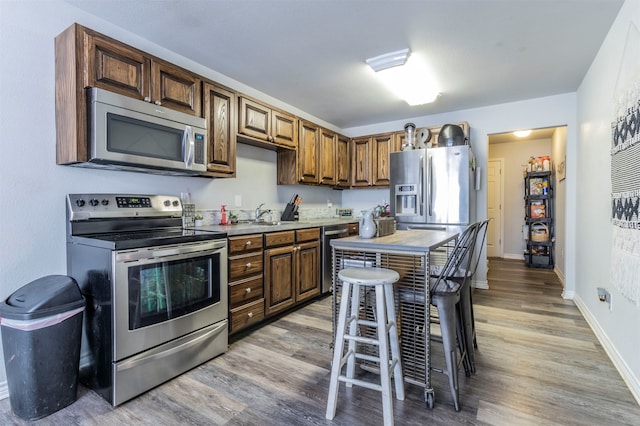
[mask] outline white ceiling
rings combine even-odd
[[[624,0],[267,0],[66,0],[72,4],[118,26],[341,128],[345,128],[484,106],[576,91],[618,12]],[[406,47],[426,58],[440,87],[441,96],[432,104],[411,107],[387,92],[376,80],[365,64],[365,59]]]

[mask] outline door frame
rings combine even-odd
[[[498,231],[499,233],[498,237],[499,241],[498,253],[500,258],[504,258],[504,189],[504,176],[505,158],[488,158],[487,163],[487,169],[489,168],[488,165],[492,162],[497,162],[500,168],[499,185],[499,190],[500,206],[498,214],[499,218],[500,224]],[[488,198],[489,192],[487,188],[487,198]],[[488,175],[487,177],[487,186],[488,188]],[[489,257],[488,254],[488,246],[487,249],[487,257]],[[488,199],[487,200],[487,207],[489,204]],[[487,213],[487,217],[489,217],[488,212]]]

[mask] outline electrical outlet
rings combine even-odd
[[[597,288],[599,300],[602,302],[605,302],[609,304],[609,309],[611,312],[612,308],[611,295],[609,291],[604,288],[600,287]]]
[[[241,207],[242,205],[242,199],[241,195],[235,195],[235,207]]]
[[[327,200],[327,207],[330,208],[332,207],[332,203],[331,200]]]

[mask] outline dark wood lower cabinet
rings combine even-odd
[[[265,270],[264,278],[265,290],[265,315],[271,315],[289,308],[295,303],[295,295],[294,291],[295,277],[295,246],[286,246],[265,250],[264,258]]]
[[[268,233],[229,237],[229,317],[231,334],[258,323],[268,317],[285,311],[320,294],[320,228],[307,228],[296,230],[272,232]]]

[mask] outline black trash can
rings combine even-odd
[[[16,291],[5,301],[0,304],[0,320],[4,358],[11,408],[16,415],[24,419],[33,420],[47,416],[76,401],[83,311],[85,307],[85,301],[74,278],[62,275],[52,275],[40,278],[25,285]]]

